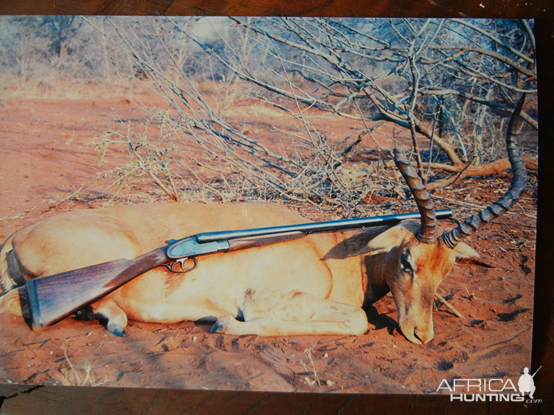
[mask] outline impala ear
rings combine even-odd
[[[389,251],[394,248],[399,246],[405,239],[408,234],[415,234],[419,229],[419,223],[407,222],[392,227],[375,237],[368,240],[367,239],[350,251],[353,253],[349,256],[371,255],[375,255]]]
[[[358,255],[374,255],[389,251],[393,248],[399,245],[403,240],[406,234],[406,229],[400,226],[394,226],[371,240],[364,246],[359,247]]]
[[[356,234],[333,246],[325,255],[321,260],[338,259],[345,259],[350,257],[362,255],[366,253],[368,244],[375,238],[375,235],[367,231]]]
[[[462,242],[457,244],[454,249],[456,257],[455,260],[456,264],[461,265],[475,265],[488,268],[495,268],[495,266],[486,262],[487,261],[482,260],[478,253],[474,249]]]
[[[391,227],[384,231],[378,228],[370,228],[347,239],[334,246],[321,260],[336,259],[343,259],[355,256],[368,255],[375,255],[380,253],[387,252],[401,244],[410,233],[414,239],[416,233],[419,229],[419,223],[411,222],[407,222]]]

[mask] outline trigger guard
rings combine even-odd
[[[187,273],[197,268],[198,264],[198,260],[194,257],[185,257],[187,258],[182,258],[176,260],[170,264],[164,264],[164,266],[174,273]],[[192,260],[194,265],[190,268],[186,269],[184,265],[188,260]],[[180,264],[181,270],[176,269],[175,267],[178,262]]]

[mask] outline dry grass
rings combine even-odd
[[[64,353],[65,360],[67,364],[67,368],[62,369],[63,377],[60,383],[65,386],[89,386],[94,387],[103,385],[108,381],[106,376],[102,381],[97,380],[93,373],[92,366],[89,361],[86,361],[84,368],[80,369],[76,368],[70,359],[64,341],[64,343],[61,347]]]
[[[129,96],[129,86],[124,84],[115,82],[105,83],[100,80],[91,80],[70,78],[68,79],[61,79],[55,76],[43,76],[39,78],[33,78],[23,79],[4,72],[0,77],[0,100],[19,99],[80,99],[119,98]]]
[[[304,380],[307,384],[321,386],[321,384],[316,366],[314,361],[312,357],[312,353],[313,345],[303,351],[307,355],[310,366],[313,379],[309,376],[305,376]],[[302,359],[300,361],[304,368],[305,372],[311,372],[307,366]]]
[[[288,116],[284,111],[280,110],[270,107],[259,104],[253,104],[255,105],[243,106],[234,106],[230,108],[226,111],[226,114],[231,117],[243,117],[246,119],[251,119],[253,116],[258,117],[267,117],[267,119],[288,117]]]

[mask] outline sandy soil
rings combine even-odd
[[[443,379],[466,378],[496,378],[517,380],[524,367],[530,364],[533,304],[536,199],[529,189],[513,212],[483,230],[468,242],[488,261],[496,265],[494,269],[457,267],[438,290],[465,318],[457,318],[441,304],[434,313],[435,339],[425,346],[412,345],[397,331],[395,306],[390,295],[379,301],[368,313],[371,329],[364,335],[355,337],[311,336],[272,338],[210,334],[208,325],[185,322],[173,325],[132,322],[123,338],[112,336],[98,322],[83,322],[70,318],[42,332],[33,333],[19,317],[0,313],[0,383],[124,386],[131,387],[367,393],[434,393]],[[99,207],[114,196],[115,189],[108,187],[110,180],[98,178],[97,154],[91,143],[93,137],[121,125],[124,120],[144,120],[145,114],[126,98],[112,99],[38,100],[13,99],[2,103],[0,114],[3,129],[0,141],[0,240],[28,224],[66,210]],[[454,201],[451,205],[442,198],[438,205],[455,209],[482,205],[495,198],[509,180],[504,178],[467,180],[454,192],[437,192],[437,196]],[[151,188],[147,182],[124,189],[114,200],[115,204],[135,201],[137,191]],[[254,135],[257,125],[264,124],[263,114],[247,119]],[[381,198],[383,203],[395,203],[394,199]]]

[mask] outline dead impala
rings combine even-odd
[[[527,176],[511,130],[523,104],[522,99],[511,118],[507,133],[507,150],[514,174],[510,188],[498,201],[450,231],[440,234],[432,201],[415,170],[400,151],[395,151],[395,162],[406,180],[421,213],[421,222],[407,221],[394,226],[312,235],[305,238],[229,253],[219,253],[202,257],[197,268],[185,274],[176,274],[161,266],[145,273],[90,306],[93,317],[107,320],[107,329],[118,336],[124,333],[128,318],[139,321],[169,323],[185,320],[214,321],[213,332],[270,336],[337,334],[342,335],[358,335],[366,332],[368,323],[364,309],[391,291],[397,308],[400,329],[408,341],[425,344],[433,338],[432,306],[436,289],[457,261],[487,266],[473,249],[460,241],[503,213],[520,197]],[[123,258],[135,258],[164,244],[167,239],[209,231],[229,230],[303,223],[305,219],[285,208],[274,204],[229,204],[213,205],[176,203],[135,205],[98,210],[78,210],[50,218],[22,229],[8,238],[0,252],[0,283],[6,293],[1,300],[13,314],[22,314],[16,287],[29,280]]]

